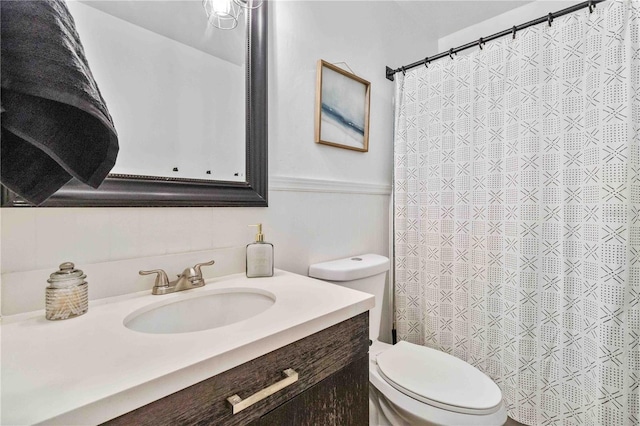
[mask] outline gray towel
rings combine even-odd
[[[1,11],[1,124],[2,128],[0,182],[32,204],[40,204],[73,177],[97,189],[114,165],[118,151],[118,138],[110,115],[89,67],[71,15],[63,0],[0,0]]]

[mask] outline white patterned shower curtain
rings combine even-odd
[[[400,339],[447,351],[479,368],[500,385],[512,418],[529,425],[638,425],[640,414],[640,0],[602,2],[590,14],[588,9],[518,32],[514,41],[510,36],[490,43],[470,55],[444,59],[396,76],[395,163],[395,215],[396,326]]]

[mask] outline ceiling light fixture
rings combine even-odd
[[[255,9],[261,6],[263,2],[263,0],[232,0],[236,3],[245,9]]]
[[[228,30],[236,28],[238,21],[243,9],[254,9],[260,7],[264,0],[203,0],[202,2],[209,24],[219,29]]]

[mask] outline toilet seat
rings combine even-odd
[[[453,356],[440,351],[402,341],[390,348],[379,353],[376,357],[377,371],[384,380],[395,389],[408,396],[426,404],[454,412],[475,415],[485,415],[494,413],[502,408],[502,395],[498,386],[487,376],[471,365]]]

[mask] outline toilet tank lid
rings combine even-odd
[[[315,278],[332,281],[349,281],[368,277],[383,273],[389,270],[389,259],[384,256],[373,254],[365,254],[337,260],[314,264],[309,267],[309,276]]]

